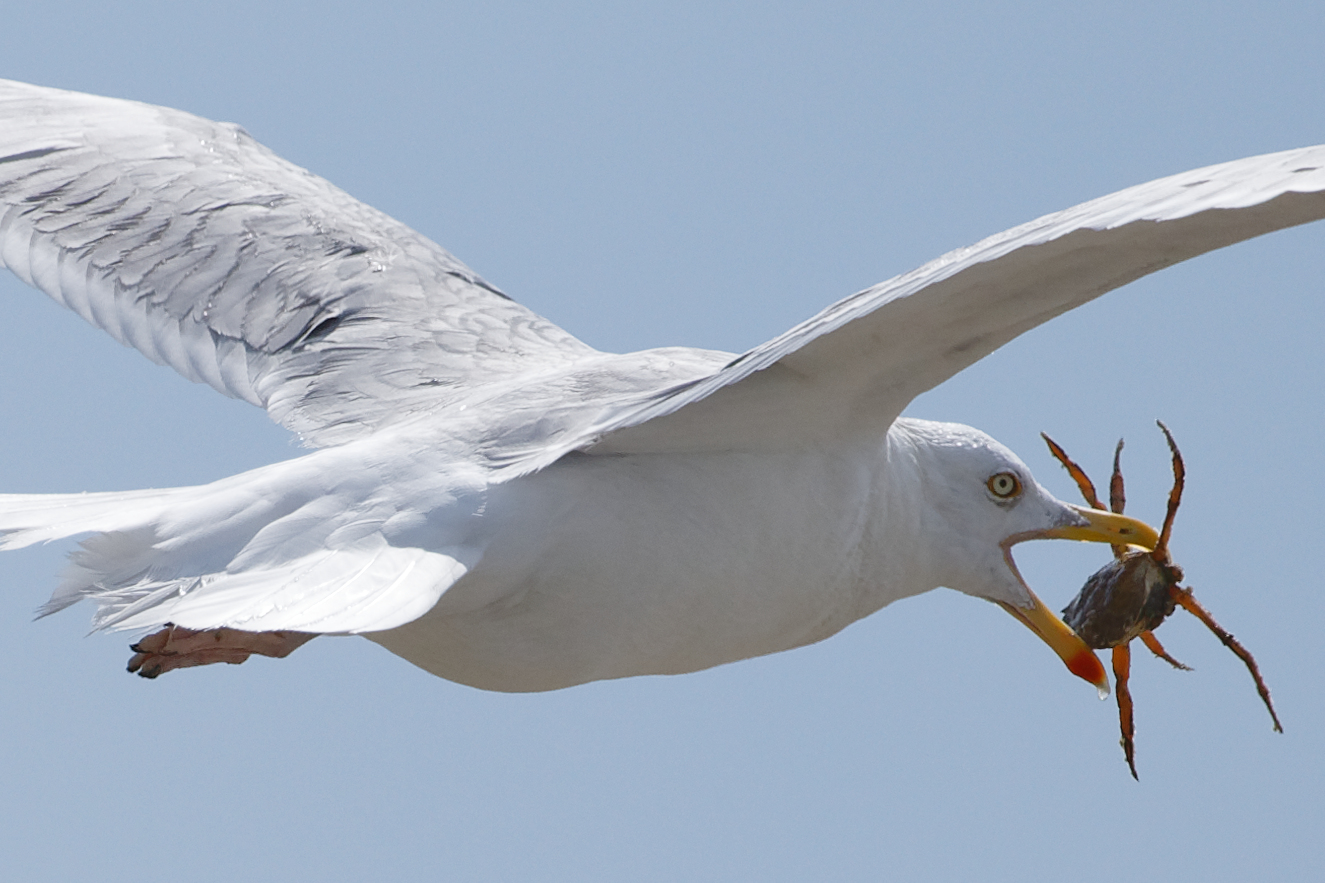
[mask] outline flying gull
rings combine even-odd
[[[150,678],[175,668],[287,654],[314,636],[360,634],[438,676],[485,689],[535,692],[606,678],[686,672],[819,641],[896,600],[945,586],[998,603],[1038,634],[1078,676],[1107,689],[1104,669],[1086,645],[1021,580],[1009,550],[1026,539],[1063,538],[1154,548],[1156,532],[1137,520],[1058,502],[1007,447],[971,427],[899,417],[910,401],[1034,326],[1153,271],[1254,236],[1325,217],[1325,145],[1240,160],[1143,184],[1009,230],[854,295],[743,355],[674,347],[620,355],[599,352],[515,302],[426,238],[265,149],[240,127],[144,104],[0,81],[0,264],[130,347],[194,380],[261,407],[313,449],[304,456],[196,487],[89,494],[0,495],[0,549],[83,535],[44,613],[92,600],[95,628],[143,631],[129,668]]]

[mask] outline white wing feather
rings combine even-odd
[[[1325,149],[1323,145],[1224,163],[1150,182],[1046,216],[945,255],[921,267],[842,300],[780,336],[745,353],[708,377],[667,390],[609,415],[585,431],[584,444],[606,435],[596,449],[602,452],[802,444],[859,430],[878,431],[892,422],[913,399],[1033,327],[1138,278],[1209,251],[1273,231],[1325,218]]]
[[[344,443],[415,414],[438,408],[485,382],[570,364],[594,351],[549,322],[510,300],[434,243],[267,150],[240,128],[149,105],[0,81],[0,264],[129,346],[197,381],[266,408],[275,420],[317,446]]]

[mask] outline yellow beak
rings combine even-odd
[[[1104,667],[1096,655],[1075,632],[1054,613],[1032,592],[1028,589],[1033,604],[1028,608],[1023,608],[1001,601],[997,603],[1034,632],[1062,659],[1069,671],[1094,685],[1102,698],[1109,694],[1109,682]]]
[[[1158,532],[1143,522],[1126,516],[1094,509],[1072,506],[1076,513],[1087,521],[1086,525],[1058,527],[1022,536],[1026,539],[1042,538],[1047,539],[1067,539],[1108,543],[1115,545],[1128,545],[1137,546],[1147,551],[1153,550],[1159,541]]]
[[[1027,587],[1032,604],[1025,608],[1002,602],[997,603],[1038,635],[1060,657],[1071,672],[1095,685],[1102,698],[1108,695],[1109,683],[1104,667],[1090,647]],[[1159,540],[1158,532],[1144,523],[1123,515],[1073,506],[1074,511],[1087,521],[1084,525],[1063,526],[1011,537],[1004,544],[1008,564],[1017,572],[1010,553],[1010,545],[1029,539],[1067,539],[1098,542],[1119,546],[1130,545],[1152,551]]]

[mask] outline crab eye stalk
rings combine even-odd
[[[1001,472],[993,475],[987,480],[986,485],[989,491],[996,497],[1003,500],[1010,499],[1020,494],[1022,490],[1022,485],[1018,476],[1011,472]]]

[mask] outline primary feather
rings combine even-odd
[[[235,125],[215,123],[171,109],[0,81],[0,201],[0,263],[127,345],[197,381],[267,409],[275,420],[318,446],[344,443],[417,413],[445,406],[485,382],[572,363],[594,351],[496,290],[440,247],[318,177],[277,157]]]

